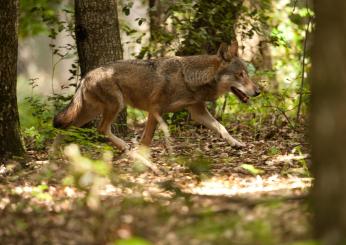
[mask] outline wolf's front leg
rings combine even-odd
[[[192,119],[202,124],[203,125],[219,134],[223,138],[232,146],[237,147],[243,147],[246,145],[243,143],[238,141],[231,136],[222,124],[217,121],[209,112],[206,107],[207,106],[203,103],[199,103],[189,107],[188,109],[191,114]]]

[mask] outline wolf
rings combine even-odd
[[[128,149],[128,145],[121,139],[111,132],[111,124],[126,105],[134,107],[148,112],[148,116],[144,131],[140,141],[142,145],[150,146],[157,124],[165,123],[160,115],[167,112],[175,112],[185,108],[190,112],[192,119],[217,133],[233,147],[242,147],[246,145],[231,136],[227,131],[209,112],[206,106],[206,101],[213,101],[223,94],[230,92],[236,95],[241,102],[247,103],[250,97],[258,96],[260,92],[259,86],[254,83],[249,77],[246,64],[238,55],[238,44],[235,40],[229,45],[222,43],[215,55],[205,55],[174,57],[167,57],[145,60],[122,60],[115,63],[97,68],[88,72],[79,84],[75,94],[68,106],[54,117],[53,124],[55,128],[66,128],[70,126],[80,127],[102,114],[102,119],[98,127],[98,131],[103,134],[118,148],[123,151]]]

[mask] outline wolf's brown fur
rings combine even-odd
[[[70,104],[54,118],[54,127],[65,128],[71,125],[80,127],[102,113],[102,120],[99,126],[98,130],[109,138],[114,145],[121,149],[127,149],[125,142],[111,133],[110,126],[113,121],[126,104],[149,112],[147,123],[141,141],[144,145],[150,145],[157,123],[161,121],[161,115],[166,112],[172,112],[187,108],[193,119],[218,133],[233,146],[243,146],[243,144],[234,139],[218,121],[212,117],[205,106],[205,102],[214,100],[221,95],[232,90],[243,102],[247,102],[249,96],[255,96],[259,94],[259,88],[248,77],[245,64],[238,56],[237,52],[238,46],[236,42],[229,46],[222,44],[217,55],[206,55],[183,57],[162,58],[150,60],[130,60],[120,61],[108,66],[101,67],[91,71],[83,78],[75,95]]]

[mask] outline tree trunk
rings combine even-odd
[[[345,152],[346,146],[346,41],[346,1],[342,0],[315,0],[316,26],[315,39],[312,57],[312,73],[311,77],[312,93],[312,110],[311,114],[312,124],[312,148],[313,170],[316,179],[312,193],[315,216],[314,225],[316,237],[323,242],[320,244],[337,245],[346,244],[346,156]]]
[[[17,34],[18,22],[18,0],[12,0],[10,1],[4,1],[0,9],[0,40],[1,44],[0,49],[0,159],[3,159],[14,156],[23,156],[24,150],[21,139],[16,93],[17,73],[18,38]]]
[[[142,52],[136,57],[140,59],[147,55],[147,58],[156,57],[164,57],[167,52],[167,47],[166,42],[168,42],[167,37],[168,39],[167,33],[169,33],[166,21],[169,15],[168,13],[171,6],[174,5],[175,0],[149,0],[149,17],[150,23],[149,21],[150,35],[149,46],[144,48],[145,52]]]
[[[75,0],[75,27],[77,47],[82,76],[92,69],[108,64],[114,63],[116,61],[123,58],[123,54],[120,37],[116,0]],[[126,134],[127,129],[126,120],[126,108],[119,115],[117,120],[116,133]]]
[[[161,1],[162,0],[149,0],[149,7],[150,31],[150,42],[159,40],[158,39],[157,35],[158,36],[160,32],[162,22],[163,22],[162,14],[163,12],[163,7]]]

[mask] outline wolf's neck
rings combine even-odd
[[[218,94],[218,89],[217,82],[214,78],[212,81],[204,85],[197,87],[195,91],[196,91],[196,95],[198,100],[203,101],[213,101],[217,99],[219,95]]]

